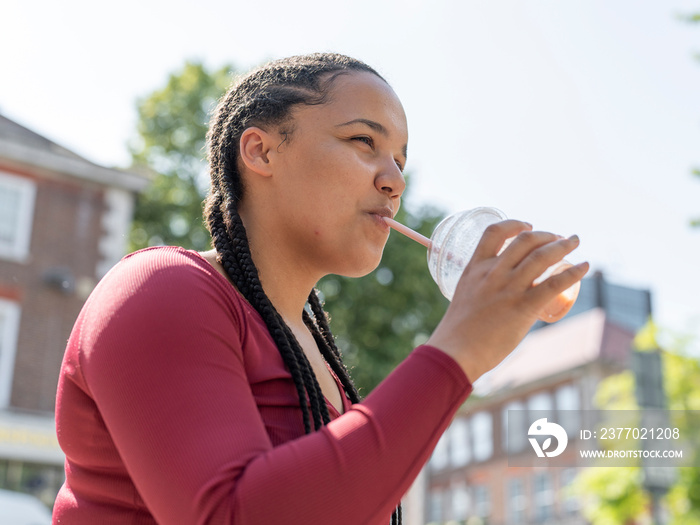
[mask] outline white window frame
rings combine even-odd
[[[450,426],[450,463],[452,467],[461,467],[470,463],[472,459],[471,440],[469,424],[467,418],[455,418]]]
[[[0,410],[9,406],[13,380],[15,359],[17,348],[17,343],[20,320],[20,306],[15,302],[0,298]]]
[[[477,462],[488,460],[493,455],[493,418],[491,413],[486,411],[481,411],[472,415],[470,420],[471,424],[471,435],[473,439],[472,447],[474,458]]]
[[[15,233],[15,238],[12,244],[4,243],[0,242],[0,258],[19,262],[23,262],[28,258],[31,238],[36,194],[36,186],[34,182],[29,179],[0,171],[0,186],[19,191],[20,199],[17,215],[17,229]]]

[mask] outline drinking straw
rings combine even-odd
[[[431,249],[431,243],[430,239],[402,224],[390,218],[385,217],[384,220],[391,228],[419,243],[426,247],[427,249]]]

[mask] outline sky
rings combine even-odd
[[[689,228],[690,219],[700,216],[700,179],[690,174],[700,163],[700,63],[700,26],[681,21],[681,15],[700,10],[700,3],[687,0],[430,0],[254,2],[127,0],[107,5],[84,0],[41,1],[5,0],[1,9],[4,24],[0,36],[0,112],[93,161],[108,166],[129,166],[128,143],[134,136],[137,100],[158,88],[189,59],[198,59],[214,69],[230,62],[242,72],[268,59],[314,51],[338,51],[366,61],[386,78],[402,100],[409,122],[409,159],[406,170],[413,176],[408,205],[434,205],[448,213],[478,206],[494,206],[541,229],[581,236],[581,247],[568,258],[573,262],[587,261],[615,284],[650,289],[657,323],[673,331],[700,334],[700,228]]]

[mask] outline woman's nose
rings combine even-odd
[[[375,179],[375,185],[379,191],[386,193],[390,198],[401,197],[406,187],[406,182],[402,172],[396,163],[392,159],[391,163],[384,164]]]

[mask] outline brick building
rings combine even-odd
[[[66,341],[83,302],[100,278],[124,254],[135,194],[146,186],[148,180],[140,175],[97,165],[18,124],[0,114],[0,487],[35,493],[50,503],[63,478],[63,457],[56,441],[53,415],[58,374]]]
[[[629,367],[630,347],[633,336],[650,316],[650,292],[610,284],[597,274],[585,280],[575,308],[560,322],[550,325],[541,325],[531,332],[511,356],[498,367],[477,381],[474,393],[458,413],[438,444],[414,491],[425,495],[413,523],[480,523],[497,525],[540,524],[583,524],[576,499],[567,495],[566,488],[577,474],[580,464],[575,458],[582,444],[577,438],[579,411],[594,409],[592,401],[598,382],[606,376]],[[573,467],[509,466],[509,460],[525,453],[532,454],[528,440],[528,427],[543,411],[553,414],[568,431],[569,442],[563,456],[570,454]]]

